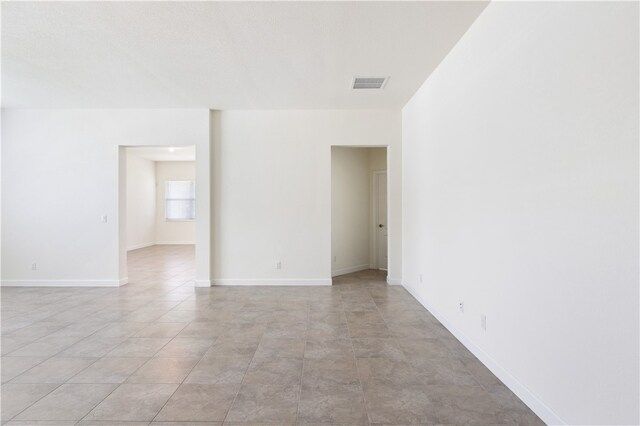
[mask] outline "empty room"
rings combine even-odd
[[[640,425],[640,3],[636,1],[375,1],[1,1],[1,13],[0,424],[8,426],[503,425]]]

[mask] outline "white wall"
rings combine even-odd
[[[371,172],[376,171],[382,171],[387,170],[387,157],[385,148],[369,148],[369,157],[370,155],[369,164],[369,168]]]
[[[331,151],[331,221],[332,265],[332,276],[368,269],[370,264],[370,231],[371,225],[370,214],[371,210],[370,183],[370,153],[368,148],[362,148],[333,147]]]
[[[196,280],[208,282],[210,254],[209,201],[209,110],[66,110],[2,110],[2,279],[4,285],[117,285],[126,275],[126,216],[125,179],[125,170],[119,170],[119,164],[125,165],[126,152],[121,146],[156,146],[197,145],[198,200],[197,217]],[[32,262],[38,262],[38,271],[31,271]],[[107,223],[101,222],[102,215],[107,215]]]
[[[639,424],[638,259],[638,3],[498,2],[490,5],[403,110],[403,283],[459,336],[548,422],[564,421],[570,424]],[[480,328],[480,314],[487,314],[487,332]],[[457,311],[457,301],[465,301],[464,315]]]
[[[127,250],[131,250],[154,245],[156,240],[156,183],[155,162],[142,158],[128,152],[126,169],[127,189],[127,202],[126,206],[127,214]]]
[[[157,195],[155,216],[156,224],[156,236],[157,244],[195,244],[196,226],[196,221],[165,221],[165,185],[167,180],[195,180],[196,174],[195,162],[191,161],[159,161],[155,163],[156,167]]]
[[[400,141],[401,119],[399,111],[326,111],[218,111],[212,113],[213,144],[212,163],[213,178],[212,259],[214,282],[219,283],[278,283],[329,284],[331,275],[331,145],[381,146],[389,145],[390,231],[390,280],[399,283],[401,270],[401,191],[400,168],[401,156]],[[282,261],[282,270],[274,268],[278,261]]]

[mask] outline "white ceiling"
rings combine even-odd
[[[190,146],[188,147],[131,147],[127,148],[127,152],[138,157],[153,161],[195,161],[195,147]]]
[[[9,107],[211,108],[216,109],[401,108],[410,98],[483,10],[487,2],[66,2],[4,2],[2,6],[2,106]],[[384,89],[353,91],[350,86],[353,76],[390,77]]]

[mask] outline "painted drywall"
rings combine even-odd
[[[126,174],[127,185],[126,189],[127,201],[126,207],[127,213],[127,251],[154,245],[156,240],[156,175],[154,162],[137,156],[128,151],[127,155]]]
[[[382,171],[387,170],[387,154],[385,148],[369,148],[369,168],[371,172],[376,171]]]
[[[196,221],[165,221],[165,189],[166,181],[173,180],[195,180],[196,174],[196,167],[194,161],[157,161],[155,164],[157,186],[156,195],[157,196],[155,205],[156,237],[157,244],[195,244]]]
[[[195,145],[197,150],[197,197],[200,201],[197,207],[196,264],[196,280],[209,283],[210,241],[209,158],[209,110],[89,110],[3,109],[2,114],[2,285],[117,285],[126,277],[126,151],[119,146],[158,146]],[[30,269],[33,262],[38,264],[37,270]],[[101,220],[106,214],[107,222]]]
[[[331,230],[332,276],[368,269],[370,265],[371,192],[370,163],[370,153],[368,148],[332,147],[331,152]]]
[[[575,424],[639,424],[638,212],[638,3],[592,2],[499,2],[491,3],[403,110],[403,283],[474,349],[479,356],[548,422]],[[487,315],[487,330],[481,328],[481,314]],[[458,312],[457,302],[464,301],[464,313]]]
[[[331,146],[389,146],[389,186],[390,190],[389,233],[389,280],[395,283],[400,282],[401,264],[401,146],[401,111],[367,110],[275,111],[212,111],[212,180],[213,184],[212,259],[214,284],[331,284]],[[277,262],[281,262],[282,268],[276,269]]]
[[[212,1],[118,2],[92,2],[90,8],[83,2],[3,2],[1,27],[2,49],[3,105],[15,108],[36,107],[78,108],[111,107],[175,108],[214,105],[221,109],[317,109],[400,108],[464,33],[486,5],[487,1],[367,2]],[[384,91],[353,91],[349,87],[351,77],[359,75],[392,76]]]

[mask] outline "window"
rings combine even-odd
[[[195,186],[194,181],[166,181],[165,186],[165,217],[166,221],[191,221],[195,219]]]

